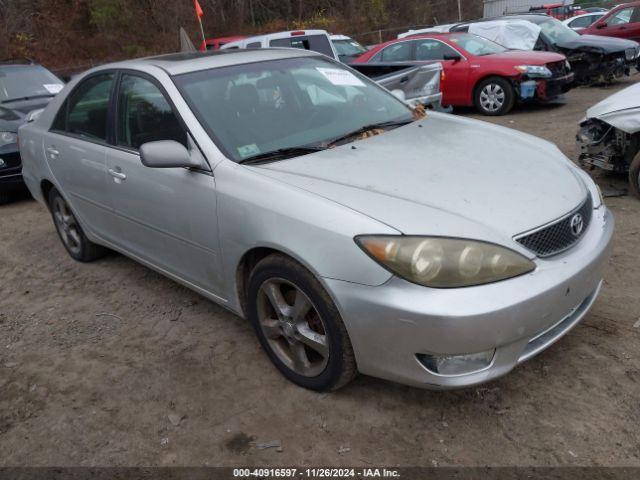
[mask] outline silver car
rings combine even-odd
[[[122,253],[187,286],[252,322],[263,349],[286,378],[306,388],[329,391],[345,385],[357,372],[421,387],[446,388],[469,386],[499,377],[554,343],[584,317],[599,293],[615,222],[593,181],[550,143],[516,131],[445,114],[431,113],[423,119],[383,88],[345,66],[311,51],[265,49],[206,54],[178,54],[116,63],[93,69],[70,83],[36,119],[19,130],[25,180],[34,196],[50,210],[58,233],[69,254],[78,261],[92,261],[111,249]]]

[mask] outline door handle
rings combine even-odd
[[[49,154],[50,158],[54,159],[58,157],[60,153],[57,149],[53,147],[50,147],[46,149]]]
[[[109,169],[108,171],[111,176],[115,178],[114,179],[122,181],[126,180],[127,177],[126,176],[124,173],[117,171],[113,169]]]

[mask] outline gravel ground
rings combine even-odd
[[[32,200],[21,200],[0,209],[0,465],[114,466],[131,465],[378,465],[537,465],[611,465],[640,466],[640,324],[640,249],[640,201],[629,196],[606,199],[617,220],[614,252],[608,266],[604,291],[587,318],[560,342],[500,380],[478,388],[449,392],[430,392],[363,377],[335,394],[318,394],[295,387],[280,376],[265,357],[248,323],[124,256],[113,255],[89,265],[73,262],[64,251],[46,211]],[[492,121],[554,141],[570,158],[575,158],[575,127],[587,108],[630,82],[608,88],[581,88],[568,93],[565,105],[528,106]],[[603,187],[625,188],[624,178],[598,176]],[[282,448],[258,448],[261,443],[279,441]]]

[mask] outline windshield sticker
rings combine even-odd
[[[333,84],[339,86],[356,86],[363,87],[366,85],[352,73],[346,70],[328,68],[316,67],[317,70],[322,74]]]
[[[60,84],[44,84],[43,86],[48,92],[52,94],[56,94],[60,92],[63,88],[64,85]]]
[[[261,153],[260,150],[256,144],[251,144],[243,146],[237,148],[239,154],[243,159],[251,156],[256,155]]]

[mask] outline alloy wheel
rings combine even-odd
[[[493,83],[489,83],[481,90],[480,97],[480,104],[488,112],[494,113],[501,109],[505,103],[506,95],[505,91],[500,85]]]
[[[53,215],[56,227],[64,244],[73,254],[78,255],[80,254],[82,246],[81,236],[79,230],[79,226],[73,214],[64,200],[59,195],[53,200],[52,209]]]
[[[306,294],[291,282],[278,278],[266,280],[258,290],[257,306],[259,324],[272,350],[282,363],[297,374],[307,377],[314,377],[320,375],[326,368],[329,357],[329,339],[325,325],[318,311]]]

